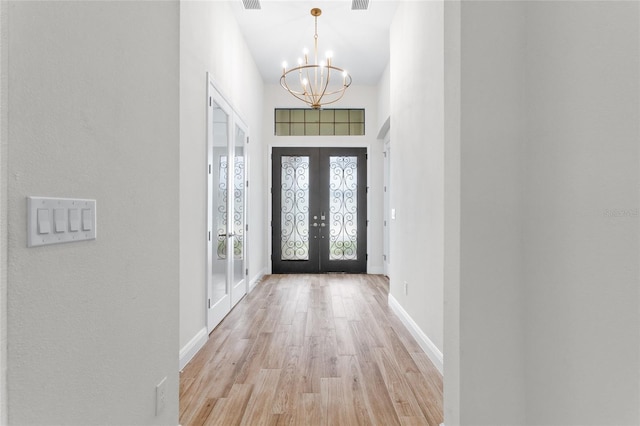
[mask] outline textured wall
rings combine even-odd
[[[15,2],[9,2],[9,65],[6,69],[9,89],[8,212],[8,310],[9,420],[11,424],[178,424],[178,264],[179,15],[178,2]],[[35,248],[26,248],[26,199],[30,195],[88,198],[97,199],[97,240]],[[155,417],[155,385],[167,376],[167,404],[162,415]]]

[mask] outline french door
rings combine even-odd
[[[207,243],[207,324],[209,332],[222,320],[231,309],[246,293],[246,250],[247,174],[246,145],[248,141],[248,131],[247,127],[209,80],[208,103],[208,220]]]
[[[272,273],[315,273],[334,272],[365,273],[367,264],[367,182],[367,168],[366,148],[272,148],[272,207]]]

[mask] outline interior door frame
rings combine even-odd
[[[267,165],[268,187],[270,192],[268,197],[266,230],[268,230],[267,235],[267,246],[269,251],[267,273],[273,274],[271,259],[273,255],[272,227],[271,226],[273,219],[272,215],[273,207],[272,193],[274,189],[272,176],[273,172],[272,161],[273,148],[288,147],[317,148],[365,148],[367,161],[367,186],[371,179],[371,175],[372,169],[370,161],[371,151],[371,143],[365,142],[349,141],[350,137],[341,138],[335,137],[330,137],[331,140],[326,142],[318,142],[317,139],[311,143],[304,143],[305,138],[313,138],[308,136],[298,137],[287,136],[282,138],[288,140],[281,140],[269,144],[268,149]],[[371,197],[367,195],[367,215],[371,215]],[[367,241],[371,241],[371,227],[367,225],[366,232]],[[367,264],[366,273],[370,273],[370,262],[367,258]],[[329,139],[329,137],[320,137],[325,139]]]
[[[213,128],[211,124],[213,120],[213,102],[222,107],[229,117],[227,124],[227,164],[228,170],[232,170],[235,163],[235,129],[237,124],[245,133],[245,138],[243,147],[244,159],[244,179],[245,183],[244,200],[244,251],[242,268],[244,288],[243,297],[248,291],[248,265],[247,250],[249,234],[247,224],[249,206],[248,188],[249,166],[248,155],[249,127],[233,105],[219,89],[211,74],[207,72],[206,106],[207,110],[207,153],[205,166],[207,179],[206,192],[206,214],[207,220],[205,236],[206,247],[205,272],[205,307],[207,328],[208,334],[219,324],[241,298],[233,296],[233,283],[231,277],[233,270],[233,256],[229,255],[233,246],[233,237],[227,240],[226,272],[225,283],[228,295],[217,303],[212,302],[213,297],[211,293],[213,269],[213,257],[217,251],[217,234],[214,219],[213,173],[215,165],[213,150]],[[227,173],[227,218],[226,235],[233,234],[233,197],[229,197],[229,192],[233,192],[233,173]],[[222,304],[226,309],[213,309],[215,305]]]

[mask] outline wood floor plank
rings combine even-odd
[[[217,404],[213,408],[204,424],[215,426],[227,426],[240,424],[246,410],[248,402],[253,390],[254,385],[240,384],[234,384],[229,394],[228,398],[219,399]]]
[[[292,275],[270,275],[259,283],[214,330],[203,348],[183,370],[180,377],[180,422],[183,426],[216,425],[391,425],[439,425],[442,421],[442,377],[412,336],[388,306],[388,280],[382,276],[337,274],[321,275]]]
[[[401,371],[396,361],[391,354],[386,348],[375,348],[378,367],[384,380],[389,395],[392,401],[399,418],[408,417],[416,419],[423,418],[423,423],[427,423],[416,400],[413,392],[407,382],[406,377]]]
[[[240,424],[249,426],[260,425],[266,425],[277,424],[278,416],[273,414],[271,409],[273,398],[273,391],[276,387],[280,377],[281,371],[277,369],[263,369],[258,372],[257,377],[256,384],[247,405],[244,415]]]
[[[299,385],[300,373],[300,364],[302,352],[302,347],[298,346],[288,346],[286,360],[281,373],[274,398],[272,413],[277,414],[283,414],[292,413],[298,399],[299,395],[297,391]],[[286,419],[282,418],[279,423],[284,423]]]

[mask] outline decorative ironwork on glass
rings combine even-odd
[[[241,260],[243,258],[244,234],[243,220],[244,210],[244,156],[236,156],[234,167],[234,209],[233,216],[235,232],[233,254],[235,259]],[[228,165],[227,156],[220,156],[219,167],[218,201],[217,230],[217,255],[218,259],[222,260],[227,258],[227,237],[222,235],[226,235],[227,221],[227,191]]]
[[[329,245],[330,255],[330,260],[357,260],[357,208],[357,166],[357,156],[330,156],[330,241]]]
[[[281,260],[309,260],[309,156],[281,156]]]

